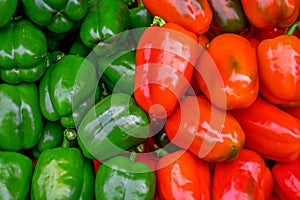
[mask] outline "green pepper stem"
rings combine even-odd
[[[300,31],[300,21],[296,22],[286,31],[287,36],[288,35],[292,35],[295,31],[297,29],[299,29]]]
[[[152,26],[156,25],[157,26],[161,26],[165,24],[166,24],[165,20],[158,16],[154,16],[153,21],[154,22],[150,25]]]
[[[64,137],[63,140],[62,147],[67,148],[69,148],[71,145],[71,143],[75,138],[76,140],[77,134],[74,130],[70,129],[67,128],[63,133]]]
[[[168,154],[168,151],[162,148],[158,149],[155,151],[155,152],[158,157],[162,157]]]
[[[137,153],[133,151],[132,151],[129,156],[128,159],[132,161],[135,161]]]

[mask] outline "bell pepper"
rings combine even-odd
[[[73,42],[71,44],[69,49],[68,50],[68,54],[84,57],[89,57],[88,54],[93,50],[89,48],[86,45],[85,46],[78,35]]]
[[[98,170],[95,181],[95,194],[96,200],[109,199],[118,199],[122,200],[128,199],[153,200],[155,196],[156,180],[155,172],[147,165],[141,162],[135,162],[134,151],[129,158],[122,156],[117,156],[110,159],[101,164]]]
[[[83,21],[81,25],[80,32],[80,37],[82,41],[87,47],[92,48],[98,45],[101,51],[102,49],[107,55],[106,48],[110,48],[119,49],[119,46],[114,46],[110,44],[112,41],[107,39],[112,38],[116,39],[117,37],[116,35],[125,31],[128,30],[130,21],[130,15],[129,10],[126,4],[121,0],[113,0],[115,1],[107,0],[92,0],[90,5],[90,9],[87,15]]]
[[[265,161],[259,154],[254,151],[247,149],[242,149],[236,159],[229,162],[219,163],[216,164],[212,175],[213,176],[212,183],[212,188],[211,192],[213,200],[222,199],[252,199],[269,200],[272,192],[273,184],[273,178],[270,169],[265,165]]]
[[[46,120],[46,121],[44,124],[44,126],[41,135],[37,144],[37,149],[41,152],[45,151],[45,150],[57,147],[62,145],[63,139],[63,133],[65,129],[64,128],[58,121],[53,122],[51,121]]]
[[[198,38],[195,34],[174,23],[167,23],[161,26],[155,26],[147,28],[143,33],[138,43],[136,53],[136,67],[134,79],[134,96],[138,105],[153,117],[160,119],[165,118],[171,114],[178,104],[178,102],[187,90],[190,84],[194,68],[193,66],[196,62],[199,50]]]
[[[298,107],[292,107],[284,108],[284,112],[285,111],[290,114],[299,119],[300,119],[300,106],[296,106]]]
[[[246,147],[255,151],[259,153],[264,157],[272,160],[284,162],[293,161],[299,156],[300,152],[300,120],[265,100],[260,97],[258,97],[252,105],[246,109],[234,110],[231,113],[238,121],[243,129],[246,137],[245,144]]]
[[[197,200],[201,199],[203,200],[210,199],[211,191],[210,193],[211,181],[210,170],[209,166],[207,162],[200,159],[191,153],[183,150],[180,150],[173,153],[168,154],[164,156],[158,161],[157,166],[156,174],[157,180],[157,192],[160,200],[181,199]]]
[[[32,83],[23,83],[16,85],[2,83],[0,86],[0,149],[4,150],[17,151],[24,149],[28,149],[34,147],[37,143],[39,139],[41,132],[43,128],[43,120],[42,115],[40,111],[38,99],[38,90],[37,86]]]
[[[18,1],[19,0],[3,0],[1,1],[0,2],[0,28],[4,27],[11,19],[15,12],[17,7]]]
[[[21,0],[24,10],[29,19],[40,26],[45,27],[51,31],[57,33],[61,33],[66,32],[72,28],[74,24],[80,22],[85,16],[87,14],[89,2],[88,0],[75,0],[53,1],[41,0],[37,1],[33,0]]]
[[[148,117],[144,111],[137,106],[133,98],[127,94],[123,93],[115,93],[109,95],[101,100],[88,111],[79,125],[78,132],[78,142],[85,156],[92,159],[104,160],[127,151],[143,142],[149,134],[148,125]]]
[[[132,29],[138,28],[147,27],[151,25],[153,21],[153,17],[150,13],[145,7],[144,5],[140,5],[140,6],[132,8],[129,10],[130,14],[130,21],[129,28]]]
[[[18,152],[4,151],[0,151],[0,186],[1,184],[0,193],[0,199],[27,199],[30,189],[31,178],[33,171],[33,165],[31,160],[26,156]]]
[[[212,11],[210,6],[207,0],[190,0],[186,1],[166,0],[157,1],[149,0],[143,0],[143,3],[146,8],[151,14],[153,16],[158,16],[164,19],[168,23],[173,23],[177,24],[190,31],[198,35],[205,33],[209,28],[210,24],[212,20]]]
[[[210,30],[217,33],[221,34],[222,33],[233,33],[240,34],[246,31],[248,27],[248,24],[246,16],[245,16],[241,2],[238,0],[230,0],[226,1],[218,0],[208,0],[208,2],[212,10],[213,16],[212,21],[210,25]]]
[[[257,59],[255,49],[253,49],[250,42],[245,38],[243,36],[231,33],[224,33],[212,39],[208,46],[207,51],[200,55],[198,62],[196,66],[195,75],[196,80],[199,86],[205,95],[210,100],[212,104],[222,109],[230,110],[235,109],[245,108],[251,105],[258,95],[259,87],[259,83],[257,65]]]
[[[297,159],[291,162],[280,162],[276,164],[272,167],[272,172],[274,179],[274,192],[279,198],[283,200],[283,199],[296,200],[300,198],[300,171],[299,173],[300,165],[300,157],[297,158]]]
[[[114,93],[120,93],[118,92],[126,93],[130,95],[134,94],[133,93],[134,83],[135,68],[136,58],[135,60],[136,55],[135,51],[128,51],[115,58],[117,59],[111,58],[103,58],[99,59],[98,66],[98,68],[101,72],[101,78],[107,86],[110,91]],[[103,60],[105,59],[109,60],[106,62]]]
[[[245,0],[241,0],[242,5],[246,16],[250,23],[256,27],[265,29],[274,28],[286,28],[292,25],[296,21],[299,14],[300,2],[297,0],[282,1],[274,0],[251,0],[253,1]]]
[[[237,120],[229,113],[223,110],[220,110],[212,106],[204,96],[188,96],[181,101],[180,105],[166,121],[165,126],[166,133],[171,142],[180,147],[188,150],[200,158],[209,162],[222,162],[234,159],[238,154],[240,150],[244,145],[245,137],[243,130]]]
[[[29,20],[21,19],[22,20],[13,21],[9,22],[6,26],[0,29],[0,76],[4,81],[12,84],[16,84],[24,81],[29,82],[33,82],[39,80],[44,73],[46,69],[47,45],[45,34]]]
[[[96,98],[95,95],[97,90],[98,80],[96,73],[96,67],[88,60],[82,57],[71,55],[66,55],[57,62],[49,67],[40,81],[39,88],[40,105],[43,116],[48,120],[53,121],[60,120],[62,125],[67,128],[74,128],[81,120],[84,115],[95,103]]]
[[[300,75],[298,72],[300,65],[300,57],[298,56],[300,53],[300,40],[296,36],[292,35],[293,29],[300,26],[297,22],[293,28],[286,34],[281,35],[271,39],[267,39],[262,41],[259,45],[257,50],[258,60],[258,68],[260,80],[260,91],[264,98],[273,103],[286,107],[295,106],[300,105],[300,95],[298,91],[300,90]]]
[[[35,169],[32,176],[31,189],[30,196],[32,200],[39,199],[83,199],[92,200],[94,196],[94,174],[92,161],[84,157],[79,149],[69,144],[76,139],[76,134],[73,130],[66,129],[62,146],[46,150],[42,152],[37,161]]]

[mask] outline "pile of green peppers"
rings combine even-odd
[[[148,165],[135,161],[135,149],[149,137],[149,119],[145,112],[137,106],[135,101],[132,97],[135,65],[135,45],[139,36],[131,33],[129,29],[149,27],[154,19],[143,5],[138,5],[137,0],[64,0],[60,1],[50,0],[0,0],[0,199],[46,199],[75,199],[153,199],[155,195],[155,174]],[[95,160],[105,163],[100,166],[99,170],[95,168]],[[128,157],[120,155],[129,151],[133,153]]]

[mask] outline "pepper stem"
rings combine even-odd
[[[132,161],[135,161],[137,153],[133,151],[132,151],[129,156],[128,159]]]
[[[155,152],[158,157],[162,157],[167,155],[168,153],[168,151],[162,148],[158,149],[155,151]]]
[[[288,35],[292,35],[294,33],[296,29],[300,29],[300,21],[296,22],[286,31],[287,36]]]
[[[154,22],[150,25],[152,26],[156,25],[157,26],[161,26],[165,24],[166,24],[165,20],[158,16],[154,16],[153,21]]]
[[[63,140],[62,147],[67,148],[69,148],[71,145],[71,143],[75,138],[76,140],[77,134],[73,129],[69,129],[67,128],[63,133],[64,137]]]

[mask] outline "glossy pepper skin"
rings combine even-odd
[[[249,107],[245,109],[233,110],[231,113],[239,122],[244,131],[246,138],[245,146],[259,153],[264,157],[272,160],[284,162],[293,161],[299,156],[300,152],[300,120],[284,111],[272,104],[268,102],[260,97],[258,97],[254,103]]]
[[[245,137],[243,130],[237,120],[228,112],[214,108],[204,96],[188,96],[181,101],[180,105],[166,121],[165,126],[166,133],[171,142],[180,147],[188,150],[200,158],[209,162],[221,162],[234,159],[238,154],[240,150],[244,145]]]
[[[31,190],[31,199],[88,199],[93,199],[94,187],[94,181],[93,166],[91,161],[84,158],[79,149],[75,148],[56,147],[52,149],[48,149],[42,152],[37,161],[35,169],[32,177]]]
[[[89,111],[84,117],[79,126],[78,131],[78,142],[85,156],[92,159],[104,160],[124,152],[138,145],[144,141],[149,134],[148,125],[149,122],[146,113],[140,108],[136,104],[133,98],[127,94],[123,93],[114,93],[102,99],[93,107]]]
[[[0,193],[0,199],[25,199],[29,193],[30,189],[31,178],[33,170],[33,166],[32,162],[29,158],[22,154],[17,152],[5,151],[0,151],[0,186],[1,184]]]
[[[155,196],[156,180],[155,172],[147,165],[141,162],[135,162],[133,158],[128,158],[121,156],[117,156],[112,158],[101,164],[98,170],[95,181],[95,194],[96,200],[108,199],[115,200],[125,200],[129,199],[148,200],[153,200]]]
[[[300,3],[298,0],[291,0],[287,1],[281,0],[255,0],[251,1],[247,0],[241,0],[242,5],[246,16],[250,23],[256,27],[265,29],[272,28],[286,28],[290,26],[295,22],[297,18],[299,13]]]
[[[171,114],[178,104],[179,99],[180,99],[189,87],[193,72],[193,65],[196,61],[199,50],[198,38],[195,34],[174,23],[167,23],[159,27],[156,26],[147,28],[143,33],[138,43],[136,54],[136,67],[134,79],[134,96],[138,105],[153,117],[160,119],[165,118]]]
[[[17,7],[18,1],[19,0],[4,0],[0,1],[0,28],[4,27],[7,23],[8,23],[15,12]]]
[[[121,0],[113,0],[115,1],[107,0],[95,0],[90,3],[90,9],[87,15],[83,21],[80,30],[80,37],[83,43],[90,48],[94,48],[95,46],[99,45],[100,50],[104,48],[106,42],[108,42],[108,39],[124,31],[128,30],[130,21],[130,15],[129,10],[126,4]],[[118,46],[114,48],[119,48]]]
[[[50,0],[41,0],[37,1],[33,0],[21,0],[24,10],[26,14],[29,18],[31,20],[38,25],[45,27],[51,31],[57,33],[61,33],[69,31],[74,25],[74,23],[78,22],[86,16],[88,9],[89,0],[66,0],[60,1]]]
[[[270,169],[265,165],[265,161],[259,154],[254,151],[246,149],[242,149],[236,159],[229,162],[219,163],[216,164],[213,172],[212,187],[211,194],[212,192],[212,200],[225,199],[252,199],[269,200],[272,192],[273,184],[273,178]]]
[[[158,161],[157,166],[156,174],[157,180],[157,190],[160,200],[181,200],[185,199],[194,200],[203,200],[210,199],[210,192],[211,182],[210,169],[208,163],[200,159],[191,153],[183,150],[180,150],[173,153],[168,154],[164,156]]]
[[[37,149],[41,152],[45,151],[45,150],[57,147],[62,145],[63,139],[63,133],[65,129],[60,123],[59,121],[54,121],[54,122],[47,120],[46,120],[44,124],[44,126],[41,135],[37,144]]]
[[[0,29],[0,77],[6,82],[12,84],[16,84],[24,81],[29,82],[33,82],[38,80],[42,76],[46,69],[47,53],[47,44],[45,34],[36,26],[28,20],[24,20],[20,20],[14,21],[9,22],[6,26]]]
[[[64,127],[69,128],[74,128],[82,120],[83,115],[96,103],[90,100],[97,99],[95,97],[98,81],[96,74],[96,68],[90,61],[82,57],[73,55],[66,55],[57,62],[49,67],[42,78],[39,85],[39,95],[41,111],[43,115],[47,120],[54,121],[59,120]],[[86,108],[81,109],[82,106]]]
[[[168,23],[173,23],[177,24],[190,31],[198,35],[205,33],[209,28],[209,26],[212,20],[212,11],[210,6],[206,0],[188,0],[184,1],[168,0],[155,1],[151,0],[143,0],[143,4],[152,15],[153,16],[158,16],[164,19]]]
[[[300,96],[299,92],[300,86],[300,75],[298,72],[300,65],[300,41],[295,35],[284,34],[271,39],[263,40],[259,45],[257,49],[258,61],[258,67],[260,79],[260,89],[261,93],[266,99],[274,104],[280,105],[284,107],[289,107],[293,106],[300,105]]]
[[[225,33],[215,37],[212,41],[211,41],[207,50],[207,54],[203,53],[200,57],[196,66],[197,71],[196,71],[195,76],[197,83],[207,98],[210,99],[211,103],[222,109],[228,110],[245,108],[251,105],[258,95],[259,88],[259,84],[256,53],[254,48],[252,48],[251,43],[245,38],[243,36],[231,33]],[[212,59],[213,63],[211,64],[206,62],[207,56]],[[226,100],[217,97],[226,95]],[[221,83],[219,85],[217,81],[219,75]],[[217,69],[219,74],[216,74],[215,69]]]
[[[104,64],[107,63],[101,59],[98,63],[99,69],[102,73],[101,77],[106,85],[107,85],[108,89],[114,93],[120,93],[118,92],[125,93],[131,95],[133,94],[134,84],[134,79],[136,64],[135,66],[136,60],[136,55],[135,51],[129,51],[122,54],[115,59],[109,59],[108,57],[108,64]]]
[[[291,162],[282,162],[275,164],[272,168],[272,174],[274,178],[274,191],[277,196],[281,199],[284,200],[282,199],[296,200],[300,198],[300,171],[299,173],[300,165],[300,157],[295,160]]]
[[[150,13],[145,7],[144,5],[140,5],[140,6],[132,8],[129,10],[130,14],[130,21],[129,28],[132,29],[137,28],[148,27],[152,24],[153,20],[153,16]]]
[[[40,111],[38,100],[38,90],[37,86],[32,83],[23,83],[16,85],[2,83],[0,86],[0,149],[4,150],[17,151],[22,149],[26,149],[31,148],[36,145],[40,136],[43,126],[43,120],[42,115]]]
[[[235,33],[239,34],[246,31],[248,24],[246,16],[245,16],[241,2],[238,0],[231,0],[227,1],[217,0],[208,0],[208,2],[212,10],[213,16],[212,21],[210,26],[210,30],[214,32],[221,33]]]

